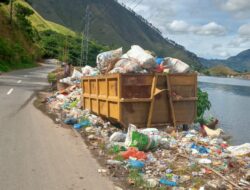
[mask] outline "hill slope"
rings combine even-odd
[[[102,43],[117,47],[122,46],[127,50],[132,44],[136,44],[140,45],[146,49],[156,52],[159,56],[169,56],[178,58],[186,62],[196,68],[200,68],[201,65],[196,55],[190,52],[186,51],[183,47],[163,38],[160,33],[155,30],[147,24],[140,18],[133,13],[122,6],[114,0],[73,0],[69,2],[68,0],[28,0],[32,7],[36,10],[46,19],[68,27],[78,32],[81,32],[84,24],[83,17],[87,5],[89,5],[91,12],[90,34],[92,39],[94,39]]]
[[[15,21],[11,26],[9,23],[9,18],[7,14],[6,7],[5,5],[1,5],[0,8],[0,71],[4,72],[16,69],[27,68],[36,66],[35,61],[38,55],[38,48],[24,33],[16,24]]]
[[[219,65],[224,65],[231,68],[231,69],[239,71],[250,71],[250,49],[243,51],[238,54],[238,55],[227,58],[229,59],[223,60],[216,59],[212,60],[209,60],[201,58],[200,59],[201,63],[205,66],[209,68]]]
[[[234,75],[239,74],[230,68],[223,65],[218,65],[216,66],[215,66],[209,69],[208,71],[210,75],[215,76],[223,76]]]

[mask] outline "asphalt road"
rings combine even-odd
[[[0,76],[0,190],[85,190],[104,190],[113,189],[112,183],[106,178],[100,175],[97,171],[100,167],[91,155],[81,138],[74,133],[71,129],[65,129],[58,126],[49,118],[33,106],[33,102],[35,98],[35,91],[39,90],[48,85],[46,81],[47,73],[55,68],[53,65],[45,65],[38,68],[17,71],[6,74]]]

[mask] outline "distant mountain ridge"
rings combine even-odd
[[[223,60],[217,59],[207,60],[209,59],[200,58],[200,62],[206,67],[209,68],[220,65],[224,65],[236,71],[240,71],[242,72],[246,71],[250,71],[250,49],[246,49],[248,50],[243,51],[236,55],[228,58],[229,59]]]
[[[154,52],[160,56],[168,56],[180,59],[187,63],[197,70],[202,68],[199,58],[195,54],[188,51],[183,47],[170,40],[164,38],[158,30],[143,20],[143,18],[137,15],[120,4],[115,0],[71,0],[70,2],[67,0],[28,0],[31,6],[37,11],[46,19],[70,28],[77,32],[81,32],[85,22],[83,19],[86,7],[89,6],[91,11],[90,34],[91,39],[93,39],[101,43],[116,47],[123,46],[125,50],[129,49],[131,45],[138,44],[144,48]]]

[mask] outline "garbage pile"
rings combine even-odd
[[[73,76],[65,78],[60,80],[61,83],[65,83],[71,85],[78,83],[80,83],[80,78],[83,76],[96,76],[101,74],[128,73],[185,73],[190,71],[189,65],[177,59],[169,57],[164,58],[154,57],[151,52],[145,50],[137,45],[133,45],[127,53],[123,54],[123,49],[119,47],[119,49],[101,53],[97,57],[96,62],[97,66],[98,67],[94,68],[90,66],[86,66],[78,70],[74,68]]]
[[[97,116],[92,114],[87,110],[81,110],[81,105],[80,101],[81,93],[81,89],[74,85],[62,91],[56,93],[46,100],[51,112],[59,113],[61,122],[67,125],[71,125],[81,133],[86,139],[90,148],[98,154],[105,162],[105,166],[97,171],[102,175],[119,176],[118,179],[125,179],[129,187],[142,188],[179,187],[177,189],[184,189],[188,188],[199,189],[249,189],[250,185],[250,142],[239,146],[231,146],[219,136],[205,136],[201,127],[194,126],[192,130],[179,132],[171,128],[160,130],[154,128],[138,129],[134,125],[130,125],[127,131],[114,127],[108,122]]]
[[[72,76],[61,81],[72,85],[63,90],[57,92],[52,96],[48,97],[46,103],[49,111],[57,115],[57,120],[64,125],[70,125],[77,130],[85,138],[89,148],[97,154],[105,165],[97,171],[103,175],[108,175],[117,180],[124,180],[128,186],[124,189],[136,188],[145,189],[155,189],[172,187],[178,189],[250,189],[250,143],[237,146],[231,146],[225,141],[222,138],[220,129],[214,130],[210,129],[206,126],[194,124],[189,131],[184,131],[176,130],[170,127],[161,130],[154,128],[139,129],[131,123],[127,130],[117,128],[110,123],[95,115],[86,110],[81,110],[81,96],[82,90],[78,84],[82,76],[95,76],[100,74],[113,73],[121,73],[178,72],[187,72],[189,69],[188,65],[174,58],[155,58],[149,53],[138,46],[132,46],[132,48],[124,55],[121,48],[116,50],[103,53],[97,56],[97,68],[86,66],[79,71],[75,69]]]

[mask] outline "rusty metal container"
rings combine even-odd
[[[196,118],[197,83],[197,74],[192,74],[114,74],[92,77],[82,77],[82,87],[83,91],[82,100],[83,108],[91,110],[95,114],[105,117],[114,122],[120,123],[126,127],[131,123],[139,127],[154,127],[170,125],[176,126],[183,124],[191,124]]]

